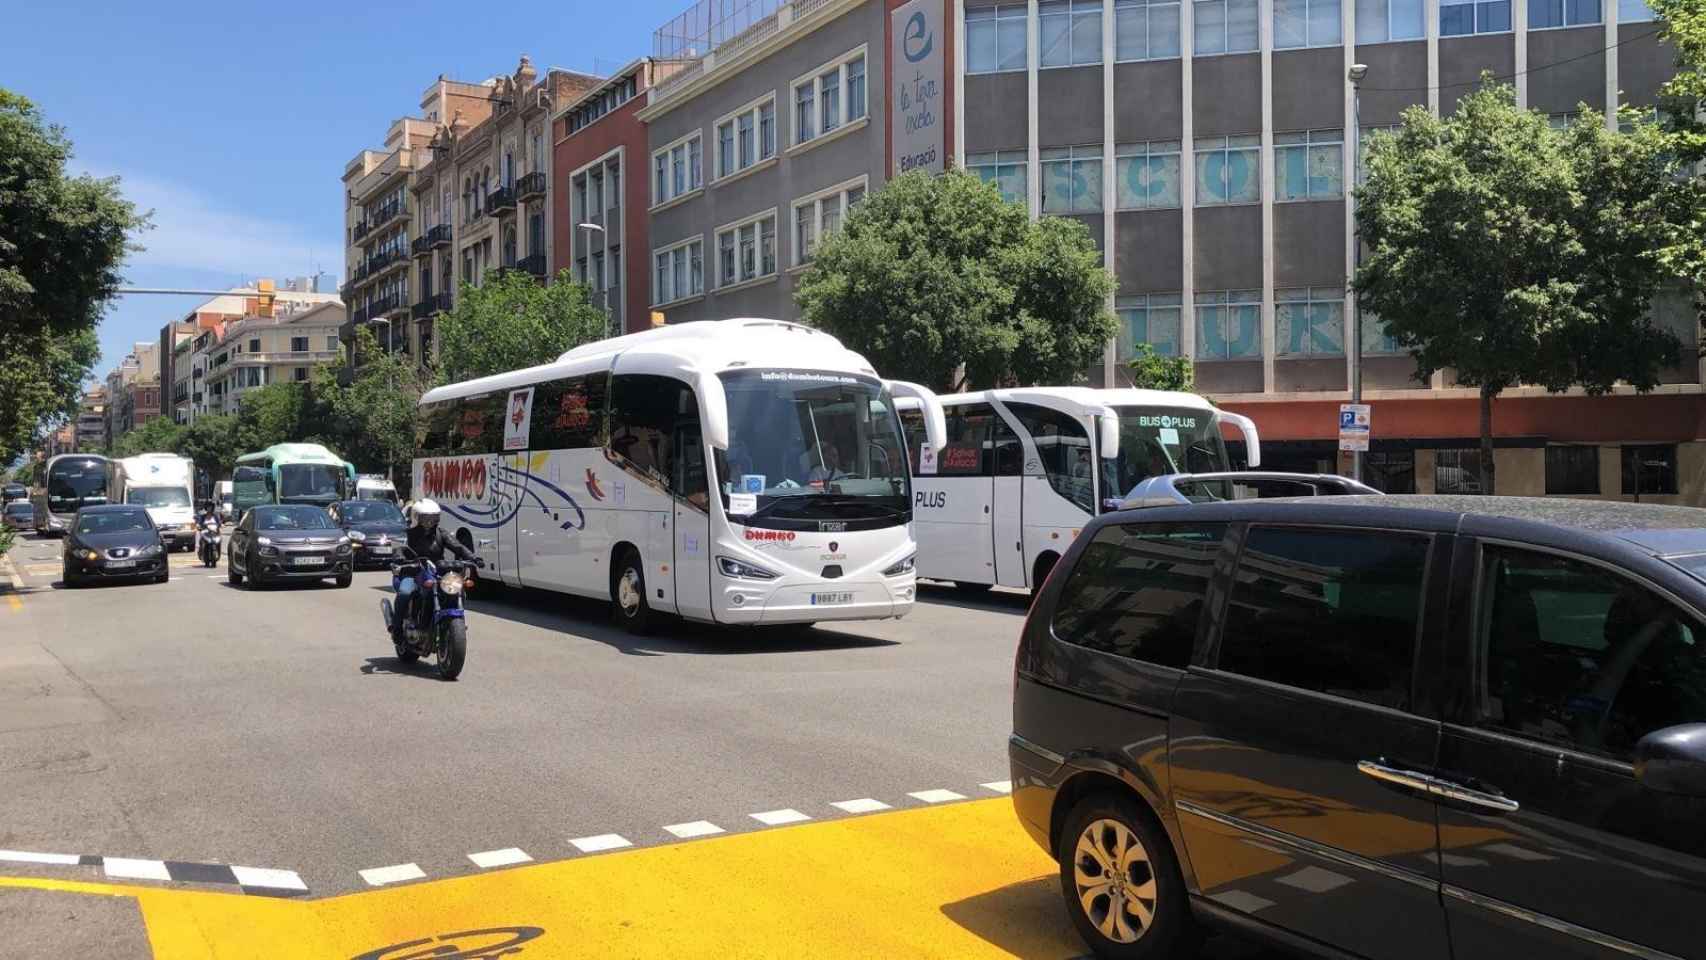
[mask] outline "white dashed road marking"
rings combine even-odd
[[[617,834],[604,834],[582,838],[570,839],[570,843],[583,853],[593,853],[632,846],[630,841]]]
[[[358,871],[363,880],[371,886],[380,886],[393,883],[424,878],[425,874],[417,864],[410,863]]]
[[[932,804],[965,799],[964,795],[945,789],[933,789],[910,793],[909,796],[921,801]]]
[[[758,813],[750,814],[750,817],[767,826],[774,826],[811,820],[809,816],[794,809],[788,808]]]
[[[159,860],[120,858],[107,857],[103,859],[103,866],[107,876],[113,878],[143,879],[167,881],[172,879],[164,862]]]
[[[1001,794],[1011,794],[1011,782],[1005,780],[979,784],[984,788],[993,792]]]
[[[532,858],[522,850],[513,847],[504,849],[469,854],[468,859],[481,869],[486,869],[526,862],[530,862]]]
[[[663,829],[678,838],[687,839],[717,834],[725,832],[722,828],[708,821],[701,820],[692,822],[670,825],[666,825]]]
[[[855,814],[870,813],[890,809],[890,805],[874,799],[865,798],[831,803],[831,805],[849,814]]]
[[[0,850],[0,861],[63,865],[78,865],[82,859],[77,855]]]
[[[232,866],[231,870],[240,886],[276,889],[283,889],[307,892],[308,888],[295,871],[237,866]]]

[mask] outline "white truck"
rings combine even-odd
[[[149,453],[110,461],[109,502],[143,505],[166,541],[174,549],[192,550],[195,543],[195,517],[193,501],[194,466],[190,459],[169,453]]]

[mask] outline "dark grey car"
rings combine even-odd
[[[1405,960],[1461,958],[1706,958],[1706,579],[1706,511],[1676,507],[1543,499],[1398,496],[1220,503],[1124,511],[1097,518],[1076,541],[1034,603],[1017,656],[1011,761],[1014,803],[1022,826],[1058,860],[1067,909],[1084,938],[1104,957],[1170,957],[1212,924],[1323,955]]]
[[[251,508],[235,527],[230,538],[227,568],[229,583],[240,585],[247,579],[251,586],[294,581],[318,581],[334,577],[339,587],[347,588],[352,582],[353,553],[349,539],[320,506],[293,504],[289,505],[262,505]]]

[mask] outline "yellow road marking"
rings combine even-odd
[[[13,594],[7,594],[7,598],[8,606],[14,611],[20,611],[23,606],[20,598]]]
[[[1067,958],[1086,952],[1063,911],[1053,862],[1023,833],[1007,799],[992,799],[696,840],[305,901],[222,893],[3,877],[0,884],[136,898],[157,958],[290,957],[348,958],[415,940],[427,951],[441,934],[505,927],[536,927],[544,931],[514,955],[524,960],[552,957],[814,957]]]

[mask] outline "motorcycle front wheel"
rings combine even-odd
[[[441,679],[449,681],[457,678],[463,668],[466,652],[466,624],[462,618],[452,618],[447,620],[440,626],[437,656],[437,669]]]

